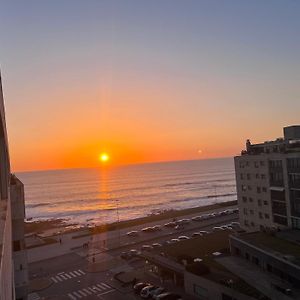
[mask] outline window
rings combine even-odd
[[[193,287],[194,294],[198,296],[201,296],[202,299],[208,299],[208,289],[202,287],[196,284],[194,284]]]
[[[264,166],[265,164],[265,162],[264,161],[260,161],[260,166]]]
[[[255,223],[253,222],[251,222],[251,226],[254,227],[255,225]]]
[[[247,197],[243,196],[242,198],[243,202],[247,202]]]
[[[269,219],[269,214],[264,214],[265,218],[268,219]]]
[[[247,179],[250,180],[251,178],[251,176],[248,172],[247,177]]]
[[[261,188],[259,187],[257,187],[257,193],[261,193]]]
[[[254,213],[254,211],[252,210],[250,210],[250,214],[253,215]]]
[[[258,199],[258,206],[262,206],[262,202],[261,199]]]
[[[265,200],[263,201],[264,205],[268,205],[268,201]]]
[[[248,186],[248,190],[251,191],[252,189],[252,188],[249,184]]]
[[[263,216],[262,212],[259,212],[259,218],[262,219],[263,219]]]
[[[263,187],[262,190],[263,192],[267,192],[267,188],[265,187]]]
[[[255,179],[259,179],[259,173],[256,173],[255,177],[257,178]]]
[[[249,197],[249,202],[253,202],[253,198],[251,197]]]
[[[254,166],[255,164],[255,168],[258,168],[259,166],[258,162],[256,160]]]
[[[261,174],[261,179],[265,179],[266,177],[266,175],[265,174]]]
[[[273,217],[273,221],[276,223],[283,225],[287,225],[287,218],[285,217],[274,215]]]
[[[240,175],[240,179],[242,179],[243,181],[244,177],[242,172]]]
[[[244,220],[244,224],[245,226],[249,226],[248,220]]]
[[[247,208],[244,208],[243,211],[244,215],[248,215],[248,213]]]
[[[242,191],[246,191],[247,189],[245,185],[243,185],[241,186],[242,190]]]
[[[13,251],[20,251],[21,249],[21,244],[20,240],[16,240],[18,241],[13,241]]]

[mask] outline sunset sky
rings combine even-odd
[[[53,0],[49,1],[31,0],[2,0],[0,11],[0,61],[12,166],[13,171],[99,166],[99,153],[107,152],[111,158],[109,163],[115,165],[131,163],[234,156],[242,149],[246,138],[257,142],[282,136],[282,126],[300,123],[300,33],[300,1],[273,1],[155,0],[151,1]]]

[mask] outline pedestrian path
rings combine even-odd
[[[68,293],[68,297],[72,300],[77,300],[83,298],[88,297],[92,295],[96,296],[100,296],[111,292],[115,290],[114,288],[107,284],[103,282],[75,291]]]
[[[63,282],[63,281],[78,277],[82,276],[86,274],[85,272],[79,269],[77,270],[76,270],[68,272],[61,272],[57,274],[56,275],[51,277],[51,280],[55,283]]]

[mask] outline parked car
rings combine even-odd
[[[204,234],[202,235],[209,234],[209,232],[207,231],[202,231],[204,230],[198,232],[202,234]]]
[[[135,249],[131,249],[128,253],[131,257],[136,257],[140,255],[141,254],[140,251],[139,251]]]
[[[162,247],[163,246],[159,243],[153,243],[152,246],[154,248]]]
[[[201,217],[203,220],[208,219],[210,218],[208,214],[204,214],[202,215],[201,216]]]
[[[179,235],[178,240],[183,241],[181,240],[186,240],[191,239],[187,236],[180,236]]]
[[[166,291],[164,287],[157,287],[157,288],[151,291],[150,292],[150,297],[153,297],[151,298],[156,299],[156,297],[163,293],[167,292]]]
[[[170,228],[174,228],[176,225],[176,223],[174,222],[169,222],[165,224],[164,225],[164,226]]]
[[[190,219],[181,219],[177,221],[176,222],[177,225],[182,224],[189,224],[190,223]]]
[[[172,243],[176,243],[180,241],[179,239],[174,238],[170,240],[171,245]]]
[[[162,230],[161,225],[156,225],[152,227],[153,231],[158,231]]]
[[[141,248],[142,251],[150,251],[154,248],[150,245],[143,245]]]
[[[150,298],[151,296],[150,292],[151,294],[151,290],[152,291],[158,288],[159,287],[152,285],[150,285],[145,287],[141,290],[140,295],[143,298]]]
[[[226,230],[224,229],[220,226],[215,226],[214,228],[213,226],[213,231],[217,231]]]
[[[179,224],[175,226],[175,230],[183,230],[185,228],[184,225],[180,224]]]
[[[129,231],[131,232],[127,232],[126,235],[130,237],[135,237],[139,235],[138,231]]]
[[[202,216],[194,216],[196,217],[192,217],[192,221],[194,221],[199,222],[197,221],[202,221]]]
[[[140,294],[141,291],[144,287],[152,285],[149,283],[140,282],[136,284],[133,286],[133,289],[136,294]]]
[[[183,298],[180,295],[169,292],[165,292],[167,293],[163,293],[156,297],[157,300],[180,300]]]
[[[203,236],[203,234],[199,232],[195,232],[192,234],[192,238],[194,238],[198,237]]]
[[[127,260],[131,258],[131,257],[128,252],[122,252],[120,256],[121,258]]]
[[[229,225],[232,227],[239,227],[240,225],[240,223],[238,222],[231,222]]]
[[[144,232],[148,232],[146,233],[153,232],[154,231],[152,227],[147,227],[145,228],[144,228],[140,231]]]

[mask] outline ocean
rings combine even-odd
[[[74,169],[43,171],[25,172],[15,173],[25,185],[25,195],[26,217],[35,220],[41,220],[57,218],[66,219],[68,223],[88,224],[92,225],[97,224],[109,223],[119,220],[126,220],[140,217],[165,210],[191,208],[221,202],[236,200],[236,194],[233,158],[219,159],[169,162],[89,169]]]

